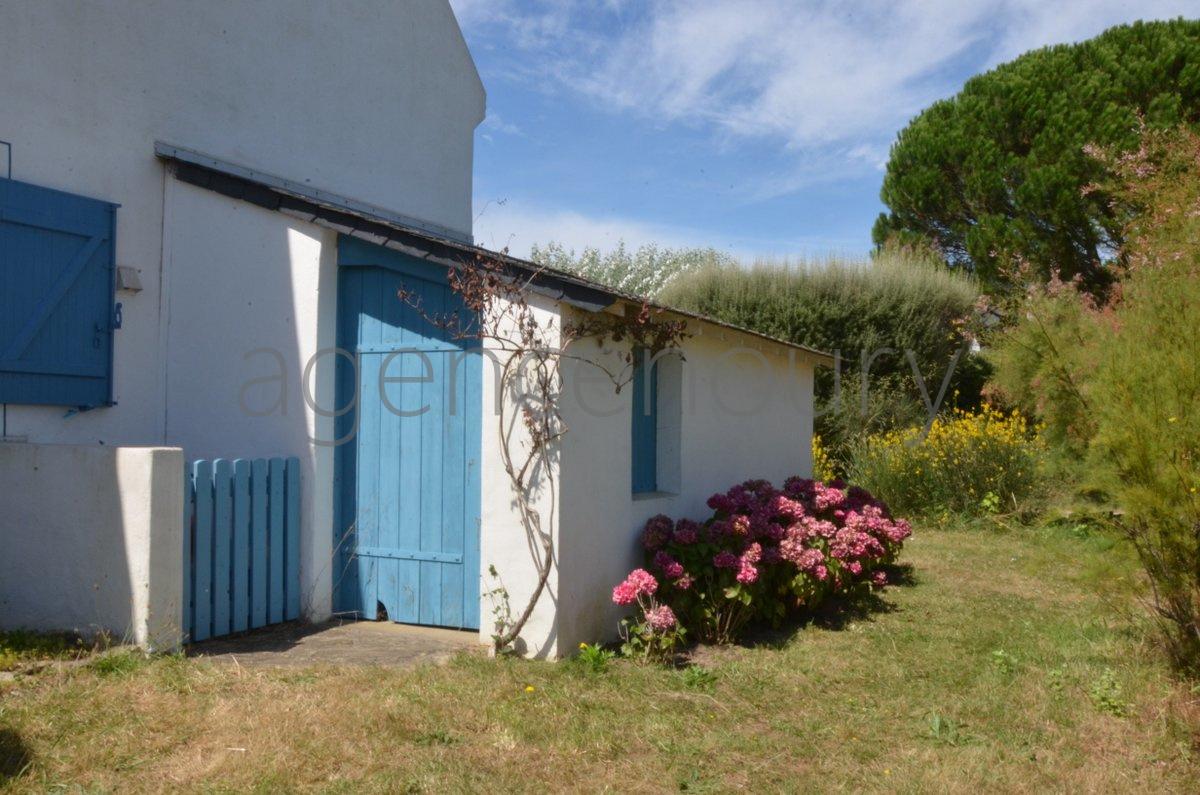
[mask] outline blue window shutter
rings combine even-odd
[[[112,353],[114,322],[114,272],[115,204],[11,180],[0,178],[0,403],[61,405],[87,408],[112,404]]]
[[[632,493],[646,493],[657,491],[658,367],[652,363],[651,354],[645,350],[637,350],[635,354],[634,370],[632,382],[633,402],[632,435]]]

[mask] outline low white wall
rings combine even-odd
[[[116,638],[158,650],[174,649],[180,644],[182,621],[182,567],[183,453],[177,448],[46,445],[0,442],[0,620],[0,629],[71,630],[88,635],[104,630]]]

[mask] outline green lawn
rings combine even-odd
[[[46,671],[0,687],[0,789],[41,790],[66,785],[90,790],[287,788],[344,791],[501,789],[664,791],[855,789],[897,791],[1194,791],[1200,776],[1200,695],[1171,680],[1147,641],[1141,612],[1131,595],[1129,555],[1105,538],[1057,530],[928,530],[919,530],[902,555],[911,575],[864,609],[829,616],[757,647],[701,651],[702,670],[673,671],[619,662],[596,674],[575,663],[552,664],[464,655],[447,666],[405,671],[373,669],[241,670],[183,659],[106,658],[101,666]]]

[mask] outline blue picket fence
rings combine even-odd
[[[298,618],[301,610],[299,567],[300,517],[299,461],[295,458],[198,460],[190,464],[185,471],[184,625],[189,641],[201,641]]]

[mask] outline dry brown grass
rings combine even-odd
[[[176,657],[41,674],[0,689],[0,790],[37,791],[63,786],[100,790],[331,790],[335,791],[558,790],[655,792],[677,790],[1078,791],[1196,791],[1198,696],[1168,677],[1137,623],[1112,607],[1130,604],[1127,587],[1098,597],[1098,582],[1121,583],[1127,556],[1104,539],[1028,531],[1004,533],[932,530],[919,533],[904,554],[916,582],[890,590],[881,601],[822,618],[764,645],[702,653],[710,677],[617,662],[598,675],[578,666],[463,656],[446,665],[413,670],[359,669],[248,670]],[[1107,708],[1095,696],[1107,680],[1112,687]]]

